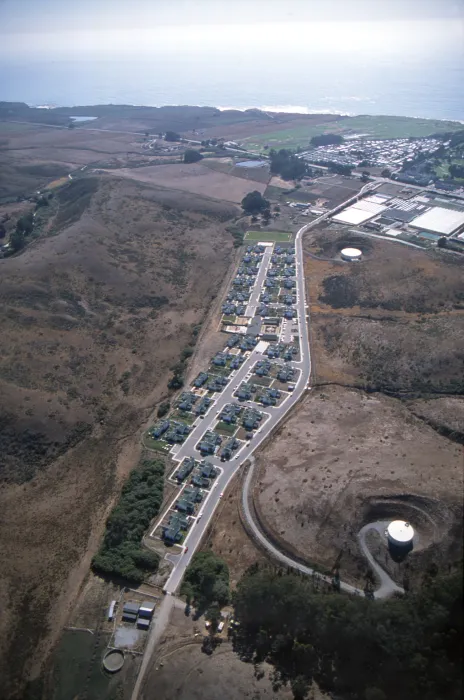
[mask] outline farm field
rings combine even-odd
[[[115,176],[127,178],[143,183],[185,191],[203,196],[239,204],[247,193],[254,189],[263,193],[266,188],[266,183],[255,182],[251,184],[245,179],[231,176],[211,169],[200,164],[176,164],[172,165],[151,166],[135,169],[122,168],[114,172]]]
[[[266,230],[261,231],[247,231],[244,238],[244,242],[251,241],[257,241],[280,242],[289,242],[293,240],[293,234],[291,233],[278,231]]]
[[[390,116],[369,116],[346,117],[327,123],[310,124],[306,126],[296,126],[286,129],[251,135],[240,141],[250,149],[264,150],[266,145],[272,148],[286,148],[308,147],[311,137],[325,133],[335,133],[345,136],[356,133],[361,133],[365,136],[381,139],[404,138],[411,136],[422,137],[436,133],[461,130],[463,126],[457,122]]]

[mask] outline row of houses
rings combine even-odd
[[[210,430],[205,433],[197,447],[202,455],[212,455],[215,453],[216,449],[222,442],[222,438],[219,434],[215,432]]]
[[[258,402],[265,406],[274,406],[278,403],[276,402],[281,398],[281,394],[280,390],[273,388],[267,388],[260,392],[260,394],[255,398]]]
[[[235,424],[243,409],[237,404],[231,403],[233,404],[227,404],[223,409],[219,416],[220,420],[227,424]]]
[[[275,343],[271,344],[266,348],[265,353],[268,357],[272,359],[276,359],[280,358],[290,362],[298,352],[298,348],[293,345],[287,345],[284,343]]]

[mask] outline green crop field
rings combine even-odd
[[[355,117],[346,117],[329,123],[317,124],[254,135],[244,138],[243,142],[246,147],[262,151],[266,145],[270,148],[285,147],[289,148],[308,147],[311,137],[325,133],[334,133],[344,135],[357,133],[374,138],[385,139],[412,137],[423,137],[438,133],[458,131],[464,127],[459,122],[392,116],[359,116]]]
[[[293,240],[293,236],[291,233],[278,231],[247,231],[244,238],[244,241],[255,241],[278,242],[289,242]]]

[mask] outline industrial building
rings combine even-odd
[[[446,236],[452,235],[464,226],[464,211],[455,210],[442,207],[433,207],[415,218],[410,223],[410,227]]]
[[[361,199],[361,200],[343,210],[332,217],[334,221],[350,224],[358,225],[373,218],[386,209],[385,204],[381,204],[365,199]]]

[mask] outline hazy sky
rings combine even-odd
[[[255,50],[261,46],[289,52],[310,53],[314,51],[395,51],[425,48],[431,42],[439,48],[453,42],[464,42],[463,23],[464,0],[0,0],[0,54],[4,56],[21,54],[43,56],[113,54],[167,51],[185,52],[199,49],[219,52],[232,47],[249,49],[252,42]]]

